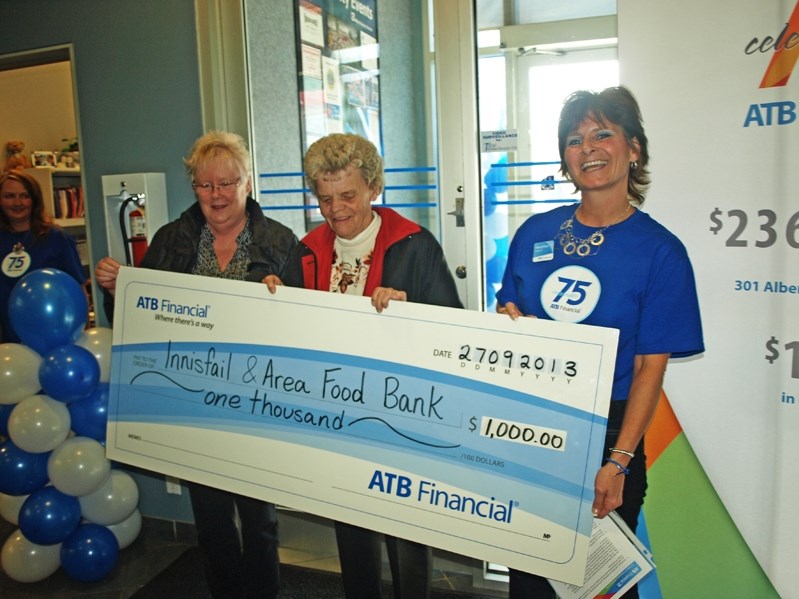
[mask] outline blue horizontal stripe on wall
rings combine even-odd
[[[258,194],[262,196],[287,195],[299,195],[299,201],[295,204],[262,206],[262,211],[295,210],[317,210],[317,205],[308,205],[304,204],[305,195],[310,193],[310,188],[304,187],[296,187],[261,189]],[[413,191],[435,192],[438,186],[435,182],[428,184],[390,185],[385,185],[384,191],[397,193]],[[432,166],[404,167],[385,168],[384,173],[388,175],[403,173],[435,173],[437,168]],[[384,202],[379,205],[394,208],[434,208],[438,206],[438,202]],[[280,179],[299,177],[304,178],[304,172],[276,172],[274,173],[261,173],[257,176],[262,180],[274,181]]]
[[[413,202],[411,203],[383,203],[377,204],[378,206],[398,209],[407,208],[436,208],[439,204],[436,202]],[[261,211],[301,210],[318,210],[318,205],[287,205],[285,206],[261,206]]]
[[[433,166],[427,167],[407,167],[389,168],[385,168],[383,172],[387,173],[412,172],[436,172],[437,168]]]
[[[496,205],[521,205],[544,204],[552,204],[575,203],[579,201],[574,198],[564,198],[562,199],[556,199],[536,200],[532,199],[518,200],[491,201],[487,204]]]
[[[277,194],[310,193],[310,189],[306,188],[296,188],[294,189],[281,189],[261,190],[260,193],[262,195]]]
[[[515,186],[545,185],[551,185],[569,183],[571,182],[567,180],[533,180],[529,181],[496,181],[487,183],[487,186],[492,187]]]
[[[383,188],[388,191],[392,191],[423,190],[433,190],[437,189],[437,185],[433,184],[427,185],[401,185],[393,186],[387,185]]]
[[[502,163],[498,163],[490,164],[491,168],[505,168],[522,167],[537,166],[560,165],[560,161],[544,161],[542,162],[522,162]]]
[[[288,173],[263,173],[259,174],[259,178],[270,178],[291,177],[296,176],[300,177],[304,176],[304,172],[292,172]]]

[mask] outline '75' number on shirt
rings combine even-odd
[[[563,322],[582,322],[591,314],[596,306],[601,294],[601,284],[595,274],[584,266],[570,265],[552,272],[542,285],[540,298],[541,304],[550,318]]]

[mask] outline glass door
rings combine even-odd
[[[508,246],[514,232],[529,215],[551,209],[559,204],[575,202],[574,189],[561,175],[557,141],[558,116],[564,99],[576,89],[600,90],[618,83],[618,64],[615,47],[582,52],[578,55],[555,54],[551,55],[532,52],[480,57],[479,64],[480,123],[482,132],[513,132],[505,138],[511,141],[493,151],[483,151],[481,156],[482,194],[484,221],[483,241],[485,257],[486,309],[493,311],[496,303],[494,295],[499,288],[506,261]],[[509,80],[513,96],[508,99],[506,81],[498,81],[502,75]]]
[[[578,89],[599,89],[618,84],[615,2],[508,2],[433,0],[437,104],[440,115],[438,128],[442,241],[451,267],[458,277],[467,308],[493,311],[511,239],[518,226],[532,214],[574,201],[573,188],[560,176],[557,143],[557,122],[562,102],[569,93]]]

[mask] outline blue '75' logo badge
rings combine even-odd
[[[593,272],[585,267],[574,265],[570,265],[554,271],[546,280],[541,289],[540,300],[544,309],[553,320],[576,323],[583,321],[591,314],[596,306],[601,294],[601,285],[599,280]]]

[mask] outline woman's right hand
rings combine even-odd
[[[262,283],[266,284],[271,294],[275,294],[277,286],[282,286],[283,284],[282,280],[276,275],[270,274],[262,279]]]
[[[121,264],[111,257],[105,257],[98,262],[95,268],[95,275],[98,285],[105,289],[114,297],[116,282]]]

